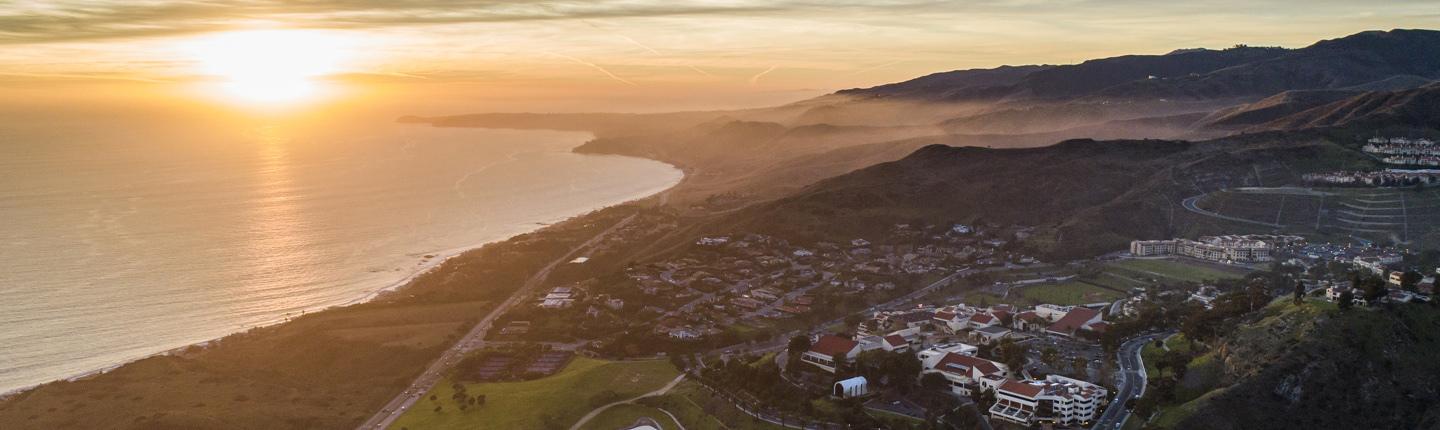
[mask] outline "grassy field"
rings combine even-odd
[[[780,426],[761,421],[743,413],[727,402],[717,398],[699,384],[686,380],[680,384],[667,395],[643,399],[637,402],[643,405],[664,409],[675,415],[687,430],[721,430],[738,429],[779,430]]]
[[[428,429],[453,428],[484,429],[547,428],[557,424],[567,427],[600,404],[609,403],[604,398],[615,400],[632,397],[659,389],[679,374],[667,360],[615,362],[576,357],[561,373],[533,381],[467,384],[466,391],[472,395],[487,395],[486,404],[477,410],[460,411],[451,397],[454,391],[449,380],[443,381],[394,424],[391,428]],[[605,391],[612,391],[614,396],[604,396]],[[433,411],[436,406],[443,408],[440,412]],[[428,399],[433,394],[437,400]]]
[[[1237,278],[1241,277],[1242,270],[1230,271],[1220,269],[1206,264],[1181,260],[1147,260],[1131,259],[1110,263],[1111,266],[1143,276],[1165,278],[1172,281],[1204,282],[1210,280]]]
[[[1077,281],[1071,281],[1059,283],[1032,285],[1018,288],[1011,292],[1012,297],[1017,294],[1036,303],[1046,303],[1064,305],[1074,305],[1114,301],[1125,297],[1124,293]]]
[[[616,430],[627,428],[641,418],[649,418],[660,424],[663,429],[679,428],[670,417],[657,408],[633,404],[624,404],[610,408],[595,417],[581,428],[587,430]]]

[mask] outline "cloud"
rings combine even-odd
[[[138,2],[126,0],[61,0],[41,3],[0,4],[0,43],[33,43],[155,36],[204,32],[265,22],[282,22],[289,26],[332,28],[365,28],[391,26],[647,17],[723,14],[760,14],[799,10],[913,6],[920,3],[910,1],[813,3],[800,1],[780,1],[680,2],[661,0],[639,1],[632,0],[552,1],[530,0],[319,0],[311,1],[257,0],[202,0],[159,2]]]

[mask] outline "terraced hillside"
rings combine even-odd
[[[1440,190],[1323,188],[1319,189],[1293,188],[1236,188],[1209,192],[1188,201],[1186,207],[1193,212],[1230,222],[1269,227],[1289,232],[1342,236],[1355,236],[1371,240],[1386,241],[1423,246],[1440,245]]]

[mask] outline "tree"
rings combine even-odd
[[[1007,367],[1013,372],[1017,374],[1021,372],[1025,363],[1025,354],[1027,350],[1026,345],[1015,343],[1012,339],[1007,338],[1001,340],[998,351]]]
[[[789,340],[788,347],[788,354],[792,356],[797,356],[807,351],[811,348],[811,341],[808,336],[800,335],[796,335]]]
[[[1383,281],[1375,277],[1370,277],[1362,280],[1364,296],[1366,302],[1373,305],[1388,294],[1388,292]]]
[[[864,320],[864,316],[857,314],[853,314],[845,317],[844,320],[845,326],[852,330],[853,330]]]
[[[1338,296],[1337,301],[1338,308],[1342,310],[1347,310],[1353,307],[1354,301],[1354,293],[1350,290],[1345,290]]]
[[[1041,353],[1041,360],[1048,365],[1053,367],[1056,365],[1055,361],[1058,355],[1058,351],[1054,347],[1046,346]]]
[[[1417,290],[1417,284],[1423,279],[1423,275],[1414,271],[1405,271],[1401,277],[1401,288],[1407,291],[1416,292]]]
[[[1294,288],[1294,304],[1299,305],[1303,303],[1305,291],[1305,286],[1303,282],[1296,280]]]
[[[925,373],[920,380],[920,384],[924,389],[936,391],[946,390],[951,383],[944,376],[939,373]]]
[[[1088,362],[1083,356],[1078,356],[1073,359],[1071,364],[1074,378],[1083,380],[1088,378]]]

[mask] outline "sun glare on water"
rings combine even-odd
[[[347,44],[343,38],[324,32],[305,30],[254,30],[222,33],[203,37],[191,44],[188,50],[199,65],[202,74],[220,79],[221,87],[228,98],[239,101],[269,104],[292,104],[314,99],[321,88],[317,79],[337,72],[346,58]]]

